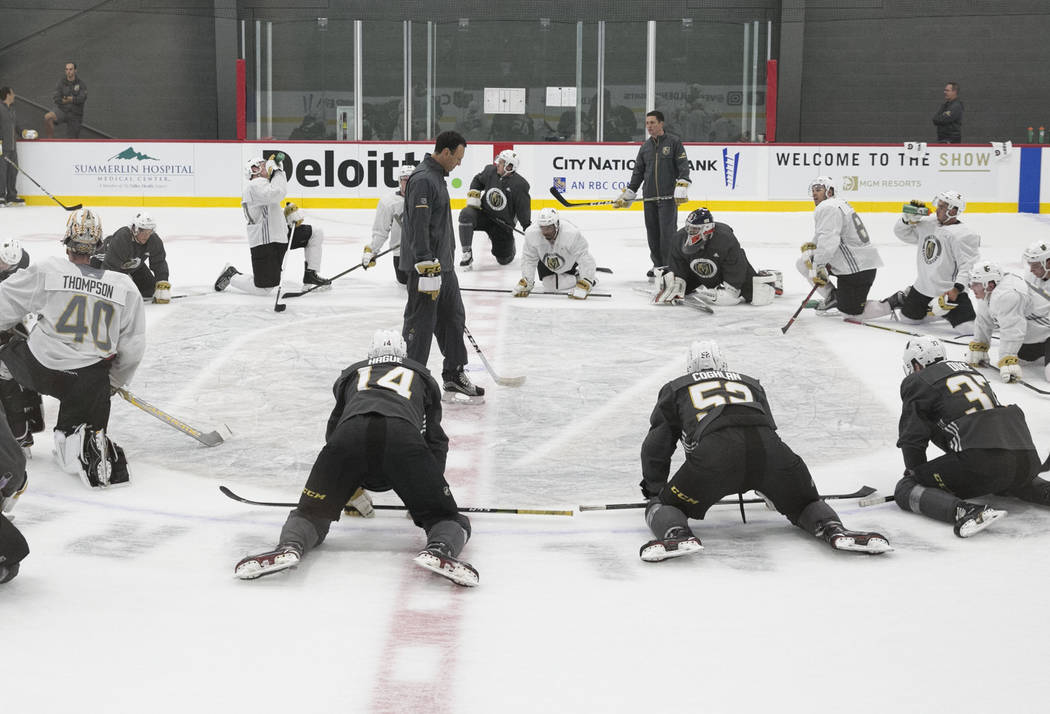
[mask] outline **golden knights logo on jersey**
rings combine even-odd
[[[697,258],[690,261],[690,269],[702,279],[714,278],[718,272],[718,265],[712,260],[705,258]]]
[[[497,212],[502,210],[508,205],[508,199],[504,192],[499,187],[494,187],[487,190],[485,195],[485,199],[490,208]]]
[[[563,257],[556,253],[548,253],[543,256],[542,261],[547,268],[553,272],[558,272],[564,266],[566,262]]]
[[[939,240],[934,236],[929,236],[923,241],[922,252],[923,259],[926,264],[931,264],[937,261],[943,249]]]

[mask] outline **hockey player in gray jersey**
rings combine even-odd
[[[473,264],[473,237],[476,230],[486,232],[492,241],[491,252],[501,266],[513,262],[516,254],[514,234],[515,221],[521,224],[523,230],[528,229],[531,223],[531,208],[530,185],[518,172],[520,159],[517,153],[509,149],[500,152],[493,164],[488,166],[472,179],[465,208],[460,212],[458,219],[459,235],[462,252],[460,267],[469,271]]]
[[[383,196],[378,202],[372,229],[372,239],[370,244],[365,246],[361,258],[361,265],[366,270],[376,265],[375,256],[381,252],[388,239],[391,245],[395,277],[400,284],[406,285],[408,280],[407,273],[400,268],[400,248],[404,210],[404,194],[407,181],[415,167],[409,164],[403,164],[400,168],[398,174],[399,188],[397,192]]]
[[[976,299],[976,321],[973,341],[970,343],[966,361],[974,367],[989,363],[989,351],[992,335],[997,329],[1000,337],[998,366],[1003,382],[1010,382],[1022,378],[1021,361],[1045,361],[1044,374],[1050,381],[1050,300],[1032,291],[1024,279],[1017,275],[1005,272],[996,264],[989,261],[977,261],[970,274],[970,287]]]
[[[367,358],[346,368],[334,385],[336,403],[327,424],[326,441],[312,468],[296,509],[289,514],[275,549],[244,558],[235,566],[235,576],[249,580],[295,566],[308,551],[321,544],[348,502],[366,517],[374,514],[369,497],[362,489],[385,491],[393,489],[404,502],[415,524],[426,532],[426,545],[413,562],[464,586],[478,585],[478,573],[470,564],[457,558],[471,533],[470,520],[460,512],[444,476],[448,439],[441,426],[441,390],[424,365],[406,357],[405,341],[396,331],[378,330],[373,337]]]
[[[40,316],[28,339],[12,339],[0,352],[0,359],[18,383],[57,398],[60,404],[54,435],[56,459],[63,470],[78,475],[89,487],[105,487],[128,482],[128,471],[123,451],[107,437],[111,392],[129,383],[145,350],[145,319],[141,296],[133,280],[125,274],[90,267],[90,261],[102,237],[101,222],[90,209],[82,209],[69,215],[65,236],[66,258],[48,258],[14,274],[0,284],[0,329],[9,329],[32,313]]]
[[[913,200],[909,206],[917,210],[905,210],[900,220],[894,223],[894,233],[901,241],[917,245],[916,262],[916,278],[912,285],[875,304],[879,312],[888,315],[894,310],[900,310],[902,321],[913,324],[921,323],[930,316],[947,320],[956,335],[973,334],[975,310],[966,292],[971,270],[978,257],[981,239],[973,228],[959,221],[965,209],[965,201],[957,191],[944,191],[934,198],[935,214],[923,215],[922,210],[928,210],[922,202]]]
[[[814,218],[815,229],[813,238],[801,246],[802,255],[796,263],[798,271],[815,286],[824,299],[816,308],[822,312],[836,307],[843,314],[864,318],[875,316],[872,301],[867,300],[868,293],[875,279],[877,268],[882,267],[883,263],[860,217],[847,201],[836,197],[834,181],[830,177],[822,176],[811,181],[809,189],[815,205]],[[830,277],[835,277],[837,282],[833,284]]]
[[[536,223],[527,229],[524,237],[521,266],[522,276],[512,292],[515,297],[527,297],[533,290],[537,271],[546,292],[558,292],[567,291],[569,297],[575,299],[586,299],[596,282],[596,264],[586,240],[576,226],[567,221],[562,221],[557,211],[551,207],[540,210]]]
[[[711,506],[725,495],[752,490],[759,491],[792,523],[829,543],[834,549],[875,554],[892,550],[882,534],[846,530],[837,514],[819,495],[806,464],[779,438],[764,389],[756,379],[730,369],[715,341],[698,341],[691,344],[686,363],[687,373],[663,385],[650,418],[650,428],[641,448],[642,494],[649,501],[644,518],[656,538],[642,546],[639,557],[650,563],[701,551],[702,544],[689,527],[687,518],[702,519]],[[684,448],[685,462],[669,480],[671,461],[680,440]]]
[[[897,445],[901,449],[905,467],[904,477],[895,486],[895,501],[902,510],[916,512],[953,525],[956,536],[967,538],[985,528],[1007,512],[967,500],[992,492],[1050,506],[1050,483],[1037,476],[1041,465],[1022,410],[1015,405],[1002,406],[985,377],[963,361],[948,361],[941,341],[925,336],[908,340],[902,357],[905,377],[900,386],[902,404]],[[927,462],[926,450],[931,441],[945,454]]]

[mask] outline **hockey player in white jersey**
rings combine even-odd
[[[528,227],[524,236],[521,266],[522,276],[512,292],[515,297],[527,297],[533,290],[537,271],[546,292],[568,292],[569,298],[585,300],[596,283],[596,262],[589,250],[588,243],[576,226],[569,222],[561,220],[557,211],[552,208],[543,208],[536,222]]]
[[[802,255],[796,263],[798,271],[815,285],[823,298],[817,309],[823,311],[836,308],[843,314],[865,318],[871,316],[872,303],[866,298],[875,279],[876,271],[883,263],[877,249],[872,245],[867,231],[860,217],[848,202],[836,197],[834,182],[830,177],[822,176],[811,181],[809,189],[815,205],[814,218],[815,229],[813,238],[801,246]],[[836,285],[830,280],[833,275],[836,279]]]
[[[400,267],[400,247],[404,208],[404,191],[408,178],[416,168],[412,165],[403,163],[398,172],[399,187],[398,191],[380,198],[377,207],[372,229],[372,242],[364,248],[361,258],[362,267],[366,269],[376,266],[375,256],[382,251],[384,245],[389,239],[392,250],[394,272],[398,282],[403,285],[407,284],[408,276]]]
[[[90,487],[105,487],[128,482],[128,472],[123,450],[107,438],[111,392],[129,382],[143,357],[145,345],[145,320],[142,299],[133,280],[125,274],[90,267],[90,259],[102,237],[101,221],[90,209],[79,210],[69,217],[64,238],[67,258],[50,257],[19,271],[0,284],[0,329],[10,329],[29,313],[40,316],[28,339],[12,339],[0,352],[0,360],[18,383],[57,398],[60,404],[54,435],[56,460],[65,471],[78,475]]]
[[[1033,242],[1022,252],[1022,260],[1029,267],[1024,277],[1027,283],[1032,286],[1035,292],[1050,301],[1050,241],[1041,239]]]
[[[978,258],[981,239],[973,228],[960,222],[960,217],[965,209],[965,201],[957,191],[945,191],[934,197],[935,213],[928,215],[921,214],[926,205],[919,201],[912,201],[903,214],[900,220],[894,223],[894,233],[901,241],[917,245],[915,282],[910,286],[879,302],[881,309],[887,316],[893,310],[900,310],[902,322],[917,324],[931,317],[946,319],[956,335],[973,334],[975,314],[974,307],[966,292],[971,269]]]
[[[976,300],[976,315],[974,339],[969,345],[966,362],[973,366],[989,363],[989,352],[992,334],[999,329],[999,360],[995,362],[1005,383],[1022,378],[1021,360],[1045,363],[1044,374],[1050,382],[1050,301],[1032,291],[1024,279],[1017,275],[1003,272],[1000,266],[990,261],[979,261],[973,265],[969,280]]]

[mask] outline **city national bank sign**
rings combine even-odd
[[[154,144],[138,150],[135,145],[128,145],[114,153],[112,149],[120,144],[97,144],[92,151],[92,157],[75,161],[72,166],[73,191],[88,194],[99,192],[144,192],[154,194],[192,194],[194,190],[194,162],[184,147],[178,144]]]

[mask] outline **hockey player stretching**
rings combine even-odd
[[[765,392],[756,378],[730,370],[716,342],[700,340],[691,344],[686,365],[688,372],[663,386],[650,419],[651,426],[642,446],[642,493],[649,502],[645,512],[646,521],[656,538],[641,547],[640,558],[653,562],[701,551],[703,547],[688,525],[688,518],[702,519],[712,505],[726,495],[751,490],[759,491],[792,523],[826,541],[835,549],[876,554],[892,550],[884,535],[846,530],[835,511],[820,498],[804,461],[779,439]],[[687,457],[676,473],[668,480],[671,460],[680,439]]]
[[[469,564],[456,558],[469,538],[471,527],[468,518],[460,513],[443,474],[449,441],[441,426],[441,390],[424,365],[406,357],[405,341],[397,332],[381,330],[374,335],[367,359],[346,368],[334,385],[336,404],[328,421],[327,442],[316,459],[296,509],[290,513],[274,550],[244,558],[234,567],[237,578],[252,579],[295,566],[306,552],[324,542],[332,521],[338,520],[346,504],[367,517],[375,515],[369,498],[362,488],[372,491],[394,490],[406,505],[415,524],[425,530],[428,544],[415,558],[415,563],[466,587],[478,585],[478,572]]]

